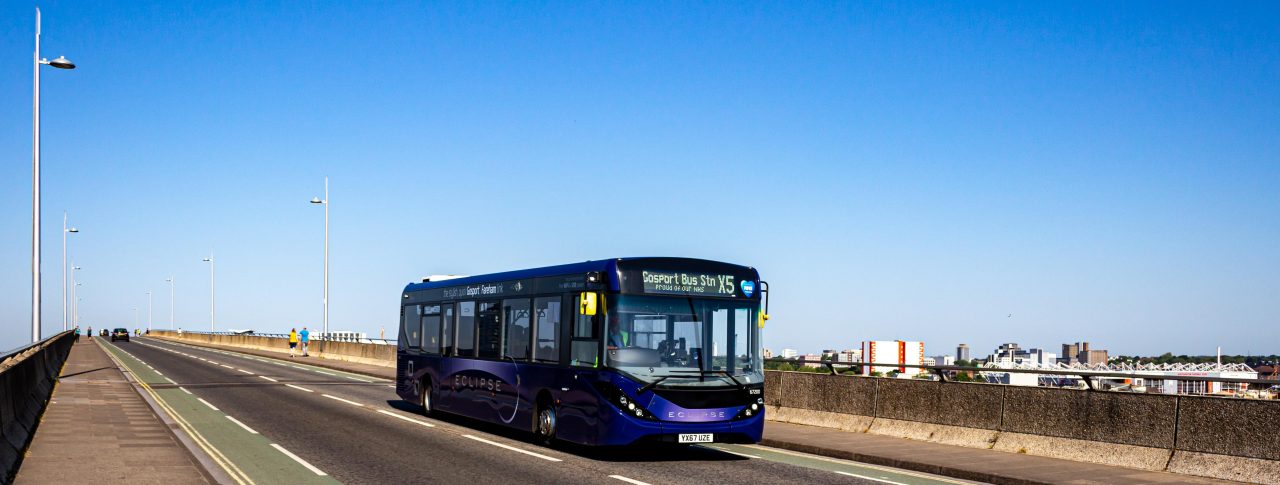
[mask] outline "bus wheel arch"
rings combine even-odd
[[[538,394],[534,402],[536,402],[533,426],[533,430],[538,439],[545,444],[549,444],[554,441],[558,430],[558,410],[550,393],[546,390],[542,390]]]

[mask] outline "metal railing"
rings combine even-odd
[[[974,367],[947,365],[913,365],[889,363],[872,363],[820,361],[811,361],[773,358],[764,360],[765,363],[785,363],[793,365],[804,365],[813,364],[826,368],[831,375],[840,375],[837,366],[850,370],[867,366],[874,368],[886,367],[920,369],[922,374],[932,374],[943,382],[950,382],[960,372],[975,374],[996,374],[1011,373],[1072,377],[1078,377],[1085,383],[1088,390],[1099,390],[1094,379],[1105,378],[1122,378],[1133,379],[1212,382],[1243,384],[1254,384],[1264,386],[1280,386],[1280,381],[1267,379],[1251,379],[1199,376],[1154,375],[1147,371],[1128,372],[1073,370],[1026,369],[1012,368]]]
[[[341,342],[366,343],[380,345],[397,345],[397,339],[389,339],[349,336],[329,336],[327,339],[324,335],[316,333],[310,336],[308,341],[322,341]],[[213,332],[205,331],[198,331],[182,330],[183,334],[191,333],[192,334],[234,336],[253,336],[273,338],[289,338],[289,333],[234,332],[228,331],[217,331]],[[165,330],[167,331],[177,333],[177,331],[173,331]]]

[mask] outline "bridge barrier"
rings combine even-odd
[[[11,483],[51,395],[58,377],[74,342],[75,336],[68,330],[28,347],[0,357],[0,484]]]
[[[328,341],[310,340],[309,353],[312,357],[390,367],[395,367],[397,346],[393,345],[340,341]],[[189,342],[231,346],[284,353],[288,354],[288,338],[247,334],[218,334],[191,332],[183,332],[180,336],[177,331],[154,330],[149,335]]]
[[[955,445],[1257,483],[1280,485],[1280,402],[1213,397],[1087,391],[1083,390],[775,371],[767,371],[765,396],[769,419]]]

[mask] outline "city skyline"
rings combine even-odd
[[[217,254],[217,327],[279,331],[322,323],[323,213],[307,203],[332,182],[331,330],[391,334],[403,285],[430,274],[477,274],[620,256],[689,256],[753,265],[771,285],[771,315],[764,337],[767,348],[821,349],[830,338],[968,343],[978,357],[1002,342],[1034,342],[1043,349],[1086,338],[1118,354],[1276,353],[1280,230],[1280,127],[1271,121],[1280,105],[1276,5],[1250,4],[1170,10],[1155,4],[1119,4],[1102,14],[1060,5],[703,5],[674,10],[654,5],[333,5],[127,4],[44,1],[42,52],[75,59],[78,69],[42,78],[44,335],[61,329],[60,212],[81,232],[69,241],[82,327],[127,325],[152,291],[157,327],[167,328],[169,277],[173,277],[176,325],[195,331],[209,327],[209,253]],[[0,133],[0,151],[9,155],[0,184],[0,260],[0,350],[20,345],[29,323],[31,53],[34,3],[9,2],[0,7],[0,102],[9,129]]]

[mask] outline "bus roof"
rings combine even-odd
[[[479,275],[436,281],[410,283],[404,288],[403,293],[440,288],[470,285],[549,276],[580,274],[599,271],[603,273],[610,289],[617,290],[619,285],[617,274],[618,264],[630,262],[641,263],[648,261],[679,262],[690,264],[703,264],[723,266],[737,266],[741,268],[754,270],[747,267],[721,262],[692,258],[660,257],[630,257],[587,261],[575,263]]]

